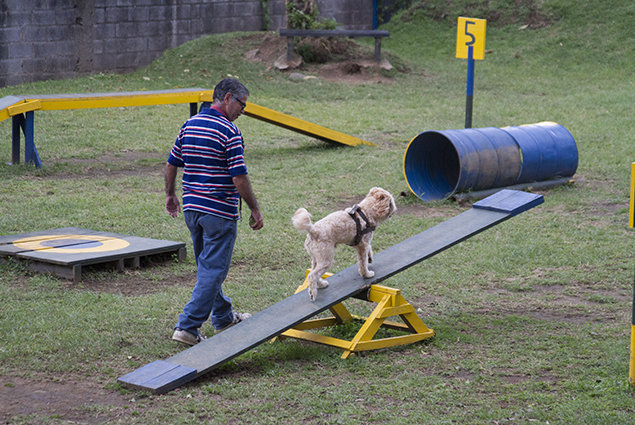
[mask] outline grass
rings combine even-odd
[[[491,10],[501,11],[499,23],[488,23],[486,48],[493,51],[475,65],[474,127],[518,125],[548,120],[560,123],[574,135],[581,156],[575,184],[544,192],[546,203],[391,278],[385,284],[399,289],[438,336],[423,343],[369,352],[343,361],[337,349],[293,341],[262,345],[192,383],[161,397],[119,387],[115,379],[149,362],[170,357],[183,349],[168,338],[195,280],[195,263],[155,262],[123,274],[102,268],[88,269],[81,284],[29,272],[21,262],[0,259],[0,374],[4,390],[20,388],[18,381],[59,383],[89,382],[90,395],[73,404],[72,411],[85,420],[131,423],[396,423],[549,423],[624,424],[632,422],[634,393],[628,383],[629,343],[633,281],[633,232],[627,229],[632,135],[635,131],[632,96],[635,59],[630,19],[634,5],[625,1],[546,0],[523,3],[538,8],[548,25],[524,29],[528,13],[513,23],[515,2],[501,1],[469,10],[471,2],[425,1],[427,9],[446,9],[444,19],[416,5],[384,26],[392,35],[381,44],[390,61],[408,72],[390,71],[390,84],[343,85],[318,79],[297,83],[266,65],[243,60],[243,54],[258,44],[253,34],[226,34],[201,38],[169,51],[147,68],[128,75],[98,75],[70,80],[41,82],[0,89],[0,96],[15,94],[156,90],[181,87],[211,87],[226,74],[238,76],[250,89],[252,102],[377,143],[377,147],[336,147],[243,116],[237,122],[246,138],[249,173],[265,217],[265,229],[253,233],[242,221],[226,290],[239,310],[255,313],[290,295],[302,281],[309,259],[302,247],[303,237],[290,226],[290,216],[303,205],[317,218],[358,200],[375,184],[397,195],[408,190],[402,171],[403,155],[409,141],[423,130],[461,128],[464,120],[466,62],[454,58],[457,15],[488,19]],[[36,113],[36,144],[45,168],[3,165],[10,159],[10,142],[0,144],[0,236],[71,226],[162,239],[191,242],[182,219],[173,220],[164,211],[162,164],[188,111],[185,105]],[[396,197],[401,213],[379,228],[373,245],[376,253],[468,209],[449,200],[425,204],[412,197]],[[9,423],[63,423],[72,417],[47,409],[5,417]],[[355,263],[352,249],[338,248],[333,273]],[[371,305],[352,299],[349,308],[354,314],[368,314]],[[96,403],[99,394],[117,394],[115,401]],[[0,131],[10,134],[10,120],[0,123]]]

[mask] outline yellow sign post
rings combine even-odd
[[[469,59],[469,47],[473,47],[472,58],[476,60],[484,60],[486,32],[486,20],[472,18],[458,17],[457,36],[456,57],[462,59]]]
[[[468,68],[466,98],[466,111],[465,128],[472,128],[472,123],[473,85],[474,79],[474,60],[483,60],[485,51],[486,20],[482,19],[459,17],[458,20],[456,57],[468,60]]]

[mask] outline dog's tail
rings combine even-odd
[[[299,208],[295,213],[292,219],[293,226],[297,229],[306,233],[310,233],[314,227],[311,221],[311,216],[309,212],[304,208]]]

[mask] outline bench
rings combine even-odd
[[[287,61],[291,61],[293,56],[293,37],[346,37],[350,38],[371,37],[375,38],[375,54],[374,59],[377,64],[381,61],[381,38],[385,37],[389,37],[389,31],[379,30],[320,30],[298,29],[287,29],[281,28],[279,31],[281,36],[287,36]]]

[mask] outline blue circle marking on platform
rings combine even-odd
[[[45,250],[49,253],[56,253],[73,254],[82,253],[103,252],[119,250],[129,246],[131,242],[118,238],[105,236],[89,235],[43,235],[36,238],[25,238],[13,242],[14,246],[33,251]]]
[[[40,245],[44,247],[52,247],[62,249],[77,249],[80,243],[82,249],[89,248],[94,248],[102,246],[104,243],[97,241],[86,242],[86,240],[78,239],[58,239],[56,240],[49,240],[40,242]]]

